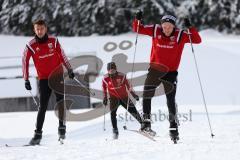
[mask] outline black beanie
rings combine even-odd
[[[107,70],[113,69],[117,69],[116,64],[113,62],[111,62],[107,64]]]
[[[171,15],[166,15],[162,17],[161,22],[161,23],[168,22],[174,25],[175,25],[176,21],[176,17]]]

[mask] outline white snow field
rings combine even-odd
[[[34,160],[64,160],[69,159],[98,160],[110,160],[114,159],[119,160],[125,159],[130,160],[162,159],[167,160],[175,159],[194,160],[210,160],[214,159],[223,160],[229,159],[234,160],[238,160],[240,156],[239,147],[240,149],[240,112],[236,107],[230,106],[211,106],[210,116],[215,136],[212,140],[205,115],[202,106],[179,106],[179,109],[183,111],[182,113],[188,114],[188,121],[180,121],[180,140],[177,144],[173,144],[168,135],[168,121],[154,121],[152,127],[157,133],[156,142],[152,141],[145,137],[136,133],[126,131],[122,128],[124,121],[119,117],[118,125],[120,134],[118,140],[112,140],[110,117],[108,113],[106,117],[106,131],[103,131],[103,117],[86,122],[67,122],[67,138],[64,145],[60,145],[57,140],[57,119],[53,112],[48,111],[45,121],[42,144],[41,146],[27,147],[19,147],[28,142],[33,134],[36,112],[22,113],[0,113],[0,120],[1,131],[0,140],[0,160],[17,160],[21,159],[28,160],[36,159]],[[139,129],[139,124],[135,121],[128,121],[126,126],[130,129]],[[166,111],[166,106],[153,106],[153,113],[157,113],[158,108],[162,110],[162,112]],[[124,113],[124,109],[119,108],[118,113],[120,115]],[[190,122],[189,109],[193,110]],[[14,147],[5,147],[5,144],[10,145]],[[220,109],[223,111],[214,112]],[[74,111],[75,113],[84,111]],[[136,108],[141,109],[139,105]]]
[[[240,76],[239,72],[240,64],[240,37],[238,36],[221,34],[212,30],[206,30],[201,32],[203,42],[199,45],[194,46],[209,112],[213,131],[216,136],[212,139],[210,135],[207,119],[204,108],[190,45],[186,45],[184,50],[181,64],[179,70],[177,98],[179,112],[185,115],[180,121],[180,140],[177,145],[173,144],[168,135],[168,120],[163,121],[159,115],[159,108],[162,112],[166,112],[166,107],[165,96],[153,98],[153,104],[152,111],[156,114],[158,121],[154,121],[152,128],[157,131],[157,141],[154,142],[138,134],[123,130],[124,121],[122,119],[125,110],[119,107],[118,116],[118,124],[120,135],[118,140],[111,140],[111,125],[108,113],[106,119],[106,131],[103,131],[103,116],[96,119],[84,122],[67,122],[68,135],[64,145],[59,145],[57,138],[57,119],[52,111],[47,112],[44,128],[42,146],[30,147],[19,147],[27,143],[33,135],[34,126],[37,112],[0,113],[0,160],[33,160],[64,160],[68,159],[99,160],[109,160],[116,159],[137,160],[154,159],[171,160],[175,159],[190,160],[203,160],[208,159],[227,160],[225,159],[238,160],[240,156],[240,98],[239,94],[240,86]],[[100,75],[95,82],[90,84],[93,89],[101,89],[101,81],[103,73],[106,72],[106,63],[110,61],[114,55],[122,53],[128,57],[127,62],[132,64],[134,47],[126,50],[119,49],[119,44],[125,40],[129,40],[134,44],[136,34],[130,33],[117,36],[98,36],[94,35],[89,37],[58,37],[68,56],[91,55],[95,55],[101,59],[104,63]],[[0,35],[0,67],[21,66],[21,58],[24,47],[31,37],[10,36]],[[31,96],[24,90],[24,84],[22,79],[13,79],[12,81],[4,79],[0,81],[0,98]],[[150,51],[151,47],[151,38],[146,36],[139,36],[136,58],[136,62],[149,62]],[[12,77],[21,76],[21,67],[15,68],[1,69],[0,77]],[[117,44],[117,48],[111,52],[107,52],[102,48],[109,42],[113,42]],[[135,121],[132,122],[128,121],[127,125],[129,129],[139,129],[139,124]],[[36,94],[36,85],[33,78],[31,81],[34,87],[32,92]],[[136,108],[141,111],[142,107],[139,102]],[[35,71],[33,67],[31,69],[31,75],[35,75]],[[83,112],[86,110],[74,110],[74,113]],[[92,98],[92,103],[101,100]],[[14,147],[5,147],[6,143]],[[143,88],[139,87],[135,90],[140,90]]]
[[[240,105],[240,98],[239,93],[240,87],[239,83],[240,79],[240,74],[238,74],[240,66],[240,41],[239,36],[221,34],[213,30],[207,30],[200,32],[202,37],[202,43],[199,45],[194,45],[195,53],[198,61],[199,69],[206,98],[208,104],[215,105]],[[59,37],[59,40],[68,56],[73,57],[83,55],[95,55],[103,61],[103,66],[100,71],[100,76],[98,76],[95,82],[90,84],[92,88],[102,90],[101,83],[104,73],[106,73],[106,64],[111,61],[113,57],[119,54],[124,54],[127,58],[126,63],[132,63],[133,59],[134,46],[136,34],[129,33],[117,36],[98,36],[94,35],[89,37]],[[177,100],[179,104],[192,104],[197,105],[202,104],[201,94],[197,77],[195,66],[189,43],[187,44],[184,49],[181,63],[179,68],[178,83]],[[21,57],[26,44],[33,37],[10,36],[0,35],[0,47],[1,51],[0,56],[0,67],[9,67],[20,66],[17,68],[10,68],[1,70],[0,77],[14,77],[22,75],[21,66]],[[22,79],[16,79],[14,83],[9,80],[0,80],[0,88],[4,88],[6,86],[13,86],[7,90],[9,91],[0,91],[0,97],[4,98],[9,97],[30,96],[22,84],[24,83]],[[135,62],[137,63],[142,62],[148,63],[149,61],[151,46],[151,37],[140,35],[139,37]],[[104,51],[104,46],[109,42],[113,42],[117,45],[115,50],[108,52]],[[121,42],[128,40],[134,45],[128,49],[123,50],[119,48]],[[152,104],[161,105],[165,105],[165,100],[154,99]],[[36,83],[33,78],[31,80],[33,87],[33,93],[36,94]],[[30,75],[36,75],[34,67],[30,67]],[[84,71],[84,66],[76,68],[75,72],[80,72],[79,69]],[[136,72],[134,76],[141,75],[145,72]],[[98,99],[92,98],[91,101],[94,102],[99,101]],[[136,90],[142,90],[142,87],[137,87]],[[131,73],[129,73],[127,78],[131,78]],[[125,48],[127,45],[125,42]]]

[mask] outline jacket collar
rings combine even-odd
[[[48,38],[48,34],[46,34],[41,38],[40,38],[36,35],[35,34],[35,38],[38,43],[43,43],[47,42]]]

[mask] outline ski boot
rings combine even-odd
[[[58,127],[58,131],[59,139],[58,139],[61,144],[63,144],[63,140],[67,137],[65,136],[66,132],[66,126],[64,125],[65,126],[60,126]]]
[[[142,122],[140,131],[143,132],[147,133],[148,134],[153,137],[156,135],[156,132],[151,129],[151,121],[149,116],[144,115],[143,118],[143,122]]]
[[[39,131],[35,130],[34,137],[30,140],[29,145],[34,145],[32,146],[36,145],[39,145],[42,138],[42,131]]]
[[[178,130],[177,123],[172,123],[171,125],[170,123],[169,134],[171,139],[174,143],[175,145],[179,139],[179,134]]]
[[[119,134],[118,129],[113,129],[113,139],[118,139]]]

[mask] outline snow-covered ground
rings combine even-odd
[[[82,122],[68,122],[67,125],[68,130],[67,139],[64,145],[59,145],[57,141],[57,120],[53,112],[48,110],[44,127],[44,134],[42,146],[32,147],[12,147],[6,148],[5,144],[17,146],[28,143],[33,134],[36,112],[18,113],[0,113],[0,160],[39,159],[63,160],[68,159],[102,159],[136,159],[140,160],[149,159],[176,159],[193,160],[212,159],[224,160],[228,159],[235,160],[240,159],[240,98],[239,93],[240,87],[239,83],[240,79],[239,71],[240,65],[240,41],[239,36],[218,34],[220,33],[211,30],[201,31],[203,42],[199,45],[194,45],[195,51],[199,64],[199,68],[212,123],[213,130],[216,136],[212,140],[209,130],[197,77],[190,45],[186,45],[179,70],[177,98],[179,112],[187,116],[188,121],[181,120],[180,133],[180,139],[179,144],[175,145],[171,142],[168,136],[168,121],[154,121],[152,128],[158,132],[157,142],[153,142],[143,136],[123,130],[124,121],[119,117],[118,125],[120,130],[120,135],[119,140],[111,140],[111,125],[108,113],[107,115],[106,132],[103,131],[103,117],[88,121]],[[102,75],[106,70],[106,63],[110,61],[113,56],[122,53],[127,56],[127,63],[132,63],[133,57],[134,45],[126,50],[119,49],[119,44],[125,40],[129,40],[134,44],[135,38],[135,34],[130,33],[125,35],[113,36],[68,37],[58,37],[68,56],[78,56],[84,54],[95,55],[103,61],[103,66],[100,71],[101,75],[90,86],[95,89],[101,89],[101,84]],[[21,75],[21,58],[25,44],[32,38],[28,37],[5,36],[1,35],[0,38],[0,68],[9,67],[13,68],[2,69],[0,73],[0,77],[15,77]],[[0,80],[0,98],[24,96],[31,96],[25,91],[22,79],[7,80]],[[136,62],[149,62],[149,58],[151,46],[151,38],[146,36],[139,36],[136,59]],[[166,113],[165,96],[153,98],[153,111],[159,117],[159,109]],[[103,47],[109,42],[113,42],[117,44],[116,49],[111,52],[106,52]],[[140,128],[136,121],[128,122],[128,127],[132,129]],[[117,115],[123,116],[124,111],[121,107]],[[31,79],[34,89],[36,95],[36,86],[33,79]],[[31,75],[35,75],[35,71],[33,67],[31,69]],[[138,102],[137,109],[141,110],[142,106]],[[75,113],[86,111],[84,109],[80,111],[72,111]],[[98,99],[92,99],[92,102],[101,100]],[[190,117],[190,110],[193,112]]]
[[[81,159],[86,160],[110,160],[114,159],[119,160],[125,159],[130,160],[162,159],[167,160],[177,159],[192,160],[214,160],[212,159],[225,160],[227,159],[236,160],[240,159],[240,154],[239,150],[240,146],[240,110],[233,106],[226,106],[222,107],[216,106],[211,106],[210,115],[211,120],[215,137],[211,139],[205,113],[202,106],[179,106],[182,114],[188,114],[188,121],[180,121],[180,142],[176,145],[172,143],[168,135],[168,121],[154,121],[152,128],[157,131],[158,137],[156,143],[138,134],[123,130],[124,121],[119,117],[118,124],[120,135],[118,140],[112,140],[110,117],[108,113],[106,116],[106,131],[103,131],[103,117],[86,122],[67,122],[68,131],[67,138],[64,145],[60,145],[57,141],[57,119],[53,112],[48,112],[46,118],[42,146],[30,147],[17,147],[27,143],[33,134],[36,112],[22,113],[0,113],[0,120],[1,131],[0,136],[0,160],[17,160],[21,159],[28,160],[43,160],[41,159],[50,160]],[[139,124],[135,121],[128,121],[127,125],[129,129],[139,129]],[[166,106],[163,107],[153,106],[153,113],[157,113],[159,108],[165,113]],[[124,109],[119,108],[118,115],[124,114]],[[189,115],[189,110],[192,110],[191,121]],[[8,144],[16,147],[5,147],[5,144]],[[136,108],[141,109],[139,105]],[[74,111],[77,112],[84,112],[82,111]]]
[[[229,35],[224,35],[212,30],[206,30],[199,33],[202,35],[202,43],[199,45],[194,45],[195,53],[198,61],[199,69],[202,81],[207,103],[213,105],[240,105],[240,99],[239,95],[240,85],[238,85],[240,80],[240,75],[238,74],[240,66],[240,40],[239,36]],[[58,37],[67,55],[73,57],[81,55],[94,55],[103,61],[103,66],[100,71],[100,76],[98,76],[95,82],[90,84],[93,89],[101,90],[101,84],[102,76],[106,71],[106,64],[115,56],[121,54],[127,56],[126,63],[132,63],[133,59],[134,45],[136,34],[130,33],[116,36],[98,36],[94,35],[89,37]],[[189,44],[187,44],[184,49],[181,63],[179,69],[177,99],[179,105],[188,104],[192,104],[197,105],[202,104],[201,94],[191,49]],[[2,52],[0,54],[0,67],[9,66],[19,66],[19,68],[13,68],[1,70],[0,77],[13,77],[22,75],[21,68],[21,58],[25,45],[32,37],[6,36],[0,35],[0,48]],[[4,88],[6,86],[13,86],[8,89],[7,95],[2,89],[0,92],[0,97],[13,97],[21,95],[24,96],[31,96],[25,91],[22,79],[18,79],[14,84],[10,81],[0,80],[0,88]],[[149,62],[151,46],[151,37],[139,35],[136,57],[136,63],[143,62]],[[116,43],[116,49],[108,53],[103,47],[110,42]],[[124,50],[119,47],[122,42],[127,41],[125,40],[132,42],[132,46]],[[157,98],[153,100],[153,103],[157,105],[165,105],[165,98]],[[35,69],[31,66],[30,73],[31,75],[35,75]],[[133,77],[143,74],[143,72],[135,72]],[[31,81],[35,89],[36,89],[34,80],[33,78]],[[100,101],[101,100],[92,98],[92,102]],[[126,48],[129,43],[123,43]],[[139,87],[135,90],[142,90],[142,87]],[[127,78],[131,77],[130,72]],[[117,67],[121,70],[121,65]],[[111,44],[107,47],[111,48]]]

